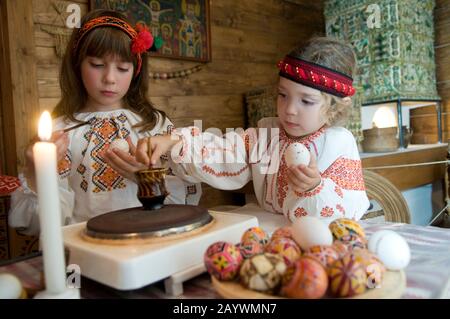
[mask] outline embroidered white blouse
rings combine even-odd
[[[328,222],[341,217],[360,219],[370,205],[365,190],[360,159],[355,139],[349,131],[341,127],[324,127],[309,136],[294,139],[287,136],[285,132],[279,125],[278,118],[264,118],[258,124],[258,129],[251,128],[243,132],[229,132],[223,137],[206,132],[202,133],[195,127],[173,130],[183,139],[173,147],[170,164],[174,173],[182,178],[189,176],[198,182],[205,182],[216,188],[227,190],[239,189],[252,180],[259,205],[266,210],[285,215],[289,220],[308,215],[324,219]],[[316,155],[318,168],[321,175],[321,184],[311,191],[302,193],[295,192],[287,182],[288,171],[283,152],[293,142],[300,142]],[[264,134],[268,131],[261,128],[271,128],[272,133],[266,133],[270,138],[264,139]]]
[[[84,221],[97,215],[110,211],[134,207],[142,205],[137,198],[137,184],[121,176],[102,159],[101,153],[108,148],[112,141],[118,138],[125,138],[130,137],[134,146],[141,137],[159,135],[169,133],[173,130],[173,126],[169,119],[162,120],[162,116],[151,131],[141,132],[132,126],[142,121],[140,116],[125,108],[113,111],[80,113],[75,116],[79,121],[89,121],[89,124],[69,131],[69,146],[65,158],[58,163],[60,196],[63,225]],[[20,175],[22,186],[12,194],[9,221],[10,226],[24,228],[26,233],[35,234],[39,232],[39,222],[37,210],[37,195],[29,189],[24,176]],[[186,182],[175,176],[168,175],[166,179],[166,188],[170,194],[166,199],[165,203],[186,204],[197,204],[201,195],[201,185]],[[66,121],[61,117],[54,120],[54,129],[59,130],[78,124]]]

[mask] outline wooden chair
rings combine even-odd
[[[389,180],[374,172],[369,170],[363,170],[363,177],[365,182],[366,190],[368,197],[378,202],[382,209],[381,211],[369,212],[364,215],[361,219],[368,219],[384,215],[385,220],[389,222],[393,222],[410,223],[410,212],[407,203],[402,194]]]

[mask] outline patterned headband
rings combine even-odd
[[[278,63],[278,67],[280,70],[279,75],[293,81],[328,93],[340,97],[345,97],[355,95],[355,90],[352,85],[353,79],[350,77],[342,73],[317,64],[293,57],[289,55]]]
[[[154,42],[153,36],[145,25],[141,24],[138,24],[135,29],[123,20],[115,17],[107,16],[104,16],[92,19],[85,23],[79,30],[74,41],[73,54],[75,55],[81,42],[85,35],[95,28],[108,26],[118,28],[127,34],[131,40],[131,52],[136,55],[137,61],[137,66],[135,76],[139,75],[142,65],[142,61],[141,54],[151,48]]]

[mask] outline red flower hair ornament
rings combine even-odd
[[[132,40],[131,46],[131,50],[133,54],[141,54],[145,52],[151,48],[153,44],[154,40],[154,39],[147,26],[146,26],[142,24],[137,24],[135,28],[137,32],[137,34]]]

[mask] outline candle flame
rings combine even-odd
[[[373,117],[373,121],[374,127],[383,128],[392,127],[396,127],[397,125],[395,114],[393,112],[389,107],[380,107],[375,113]]]
[[[41,141],[46,141],[50,140],[52,133],[52,120],[49,112],[48,111],[44,111],[41,116],[39,121],[38,130],[38,135]]]

